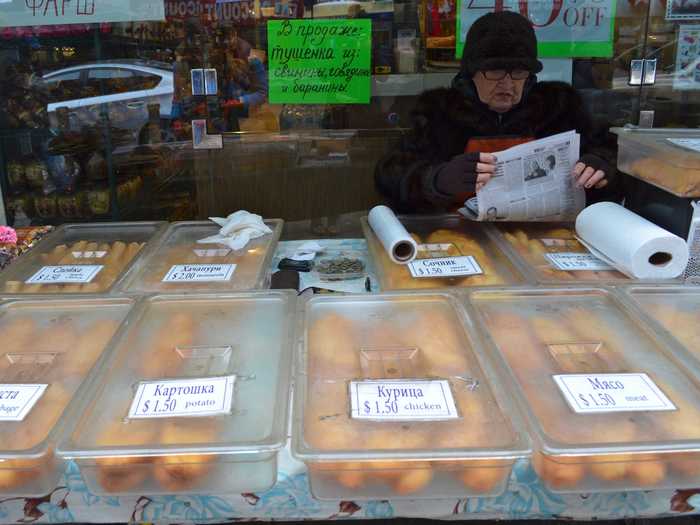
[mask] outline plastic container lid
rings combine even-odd
[[[277,472],[268,468],[286,441],[294,302],[295,294],[286,292],[250,294],[155,296],[144,300],[133,312],[128,328],[115,343],[114,353],[103,375],[87,396],[88,400],[74,431],[59,444],[58,454],[76,460],[91,491],[131,494],[196,492],[219,493],[230,491],[264,490],[274,484]],[[237,462],[247,464],[244,476],[232,468]],[[255,469],[256,462],[262,463],[262,471]],[[130,412],[135,401],[137,410]],[[200,383],[185,382],[202,379]],[[204,384],[205,390],[195,388]]]
[[[74,422],[75,416],[72,400],[81,398],[85,389],[83,385],[90,372],[100,360],[104,350],[132,306],[132,300],[97,298],[77,300],[63,298],[38,301],[11,300],[0,303],[0,335],[2,342],[0,353],[0,450],[0,494],[44,495],[55,487],[62,472],[53,456],[53,450],[61,430]]]
[[[414,237],[419,246],[418,258],[410,265],[397,265],[390,260],[384,248],[368,224],[366,217],[362,217],[362,225],[370,253],[374,261],[381,288],[385,290],[508,285],[524,282],[523,276],[496,242],[494,233],[491,227],[482,223],[472,222],[454,215],[440,216],[402,216],[398,219]],[[484,273],[451,277],[428,277],[428,272],[421,272],[422,266],[419,259],[439,259],[472,256],[477,269]],[[422,276],[413,277],[411,269],[412,264],[414,274]]]
[[[218,233],[219,226],[209,221],[185,222],[172,223],[155,247],[149,253],[125,282],[122,289],[127,292],[148,293],[174,292],[221,292],[256,289],[265,287],[266,273],[283,226],[283,220],[272,219],[264,221],[274,232],[252,240],[241,250],[233,251],[225,245],[215,244],[201,244],[196,241]]]
[[[573,225],[562,223],[497,223],[496,227],[508,247],[515,253],[514,257],[520,258],[528,276],[533,282],[548,283],[579,282],[608,282],[631,281],[628,277],[614,269],[602,269],[610,266],[594,257],[577,239]]]
[[[315,482],[312,468],[312,492],[318,497],[340,497],[349,493],[354,496],[431,497],[472,493],[491,493],[503,490],[514,458],[529,456],[528,440],[516,427],[508,401],[500,397],[501,387],[484,365],[480,350],[471,344],[453,298],[448,293],[388,293],[369,296],[315,297],[306,304],[303,345],[297,370],[293,446],[295,456],[322,469],[355,470],[356,485],[346,485],[342,473],[324,482]],[[357,395],[351,381],[390,380],[379,384],[389,388],[409,387],[412,381],[424,386],[423,380],[442,380],[442,390],[451,393],[439,402],[445,408],[446,399],[454,399],[456,412],[450,420],[420,411],[435,400],[431,397],[410,399],[419,405],[418,411],[389,420],[383,404],[369,407],[360,397],[354,414],[351,399]],[[485,486],[477,473],[455,489],[436,473],[450,461],[440,465],[440,460],[451,460],[465,467],[481,464],[508,466]],[[409,405],[408,396],[397,399],[398,408]],[[330,493],[329,486],[342,484],[337,494]],[[420,471],[418,480],[410,477]],[[430,465],[424,462],[431,460],[439,463]],[[375,382],[368,386],[373,392]]]
[[[663,128],[643,129],[611,128],[612,132],[618,135],[618,168],[624,172],[644,180],[682,197],[700,195],[700,131],[691,129],[667,129]]]
[[[101,293],[111,291],[143,251],[145,245],[167,224],[163,222],[130,222],[126,223],[70,224],[60,227],[0,274],[0,287],[6,294]]]
[[[674,286],[660,287],[629,287],[625,289],[637,304],[664,329],[664,334],[674,339],[682,345],[696,360],[700,360],[700,288],[693,286]]]
[[[513,385],[514,393],[526,414],[535,442],[535,468],[550,488],[557,491],[594,491],[693,486],[700,480],[700,390],[698,382],[679,367],[673,354],[652,334],[643,320],[636,316],[612,293],[602,289],[529,289],[525,290],[473,291],[469,298],[487,332],[486,337],[502,357],[505,374],[503,381]]]

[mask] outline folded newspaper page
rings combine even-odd
[[[574,130],[513,147],[503,151],[494,153],[497,159],[495,174],[477,194],[466,202],[459,212],[467,218],[478,221],[572,221],[585,206],[585,190],[575,187],[575,180],[572,176],[572,170],[579,157],[580,137]]]

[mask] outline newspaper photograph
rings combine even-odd
[[[493,154],[497,160],[495,173],[482,189],[459,210],[467,218],[478,221],[572,221],[585,205],[585,190],[576,187],[571,173],[575,163],[579,157],[580,137],[574,130],[523,144]]]

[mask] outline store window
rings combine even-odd
[[[640,111],[653,110],[657,126],[697,126],[699,122],[697,27],[687,13],[673,14],[658,0],[647,2],[601,0],[582,2],[487,2],[480,0],[389,0],[334,2],[283,0],[217,2],[210,0],[148,0],[119,10],[120,1],[104,12],[69,13],[60,21],[53,12],[32,13],[22,1],[12,0],[3,7],[9,14],[0,30],[0,183],[9,223],[60,223],[68,220],[171,219],[204,218],[242,208],[289,220],[336,224],[343,214],[361,211],[381,200],[374,186],[374,167],[391,146],[401,142],[412,126],[411,112],[420,94],[428,89],[451,86],[459,69],[463,36],[475,19],[499,6],[529,15],[538,35],[544,68],[537,78],[567,82],[579,91],[602,136],[609,127],[639,123]],[[303,39],[279,38],[271,30],[300,25],[310,32],[320,27],[361,28],[341,44],[313,47],[319,55],[291,57],[305,46]],[[655,84],[635,83],[632,70],[642,61],[656,60]],[[195,145],[196,122],[203,120],[207,135],[222,135],[222,139]],[[67,218],[52,201],[73,198],[78,204]],[[315,79],[319,64],[327,62],[332,79]],[[37,166],[44,166],[47,177],[36,179]],[[96,191],[102,206],[89,206]],[[615,137],[604,137],[614,149]]]

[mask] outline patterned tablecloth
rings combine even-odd
[[[85,487],[77,467],[70,463],[60,486],[44,498],[11,498],[0,500],[0,523],[38,521],[58,523],[75,522],[108,523],[133,521],[140,522],[212,523],[230,520],[307,520],[314,519],[420,517],[440,519],[603,519],[662,516],[697,513],[700,506],[700,490],[559,495],[545,489],[526,460],[516,464],[507,492],[500,497],[438,500],[350,501],[320,502],[310,493],[306,468],[291,458],[286,448],[281,452],[277,484],[267,492],[255,494],[227,495],[106,497],[93,495]]]
[[[517,462],[507,491],[499,497],[437,500],[351,501],[318,501],[311,495],[305,466],[292,458],[288,447],[280,452],[277,484],[270,491],[255,494],[225,495],[136,496],[124,497],[95,496],[88,491],[75,464],[70,463],[60,484],[52,493],[40,498],[0,498],[0,523],[16,522],[27,523],[36,521],[60,523],[73,522],[111,523],[132,521],[147,522],[205,523],[232,520],[300,520],[317,519],[419,517],[442,519],[608,519],[638,517],[655,517],[698,513],[700,509],[700,489],[615,493],[560,495],[545,489],[527,461]],[[364,242],[359,240],[340,240],[330,242],[334,248],[365,250]],[[297,243],[281,243],[274,264],[294,251]]]

